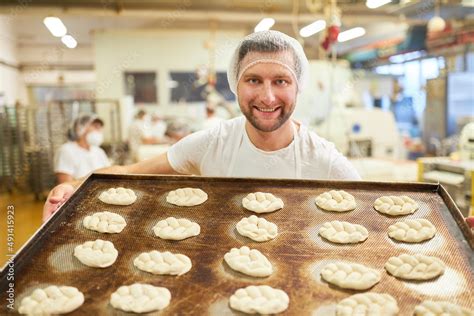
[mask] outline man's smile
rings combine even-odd
[[[261,112],[274,112],[279,109],[280,109],[280,106],[277,106],[273,108],[266,108],[254,106],[252,107],[254,108]]]

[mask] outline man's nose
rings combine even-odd
[[[265,104],[265,105],[269,105],[273,103],[275,100],[276,99],[271,82],[265,82],[262,87],[261,96],[261,102]]]

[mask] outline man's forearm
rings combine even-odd
[[[177,172],[173,170],[168,161],[166,152],[156,157],[143,161],[134,164],[121,166],[117,165],[99,169],[94,171],[96,173],[104,173],[127,174],[177,174]],[[66,183],[72,185],[76,190],[80,185],[88,176]]]

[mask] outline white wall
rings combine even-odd
[[[0,94],[3,94],[3,98],[2,102],[12,106],[16,101],[25,102],[26,100],[26,90],[22,89],[20,82],[20,74],[18,68],[17,69],[18,64],[16,39],[16,35],[13,28],[12,21],[9,16],[0,15],[0,61],[12,66],[0,64]]]
[[[145,106],[148,111],[157,111],[161,114],[192,117],[196,115],[204,115],[202,107],[187,105],[170,104],[170,90],[167,85],[169,71],[194,71],[200,66],[209,64],[209,52],[204,46],[205,42],[209,40],[211,34],[207,31],[197,30],[130,30],[126,31],[112,30],[105,30],[94,34],[95,66],[97,82],[96,89],[97,98],[109,98],[121,100],[125,97],[123,73],[127,71],[156,71],[158,78],[158,104],[153,106]],[[220,31],[216,32],[215,66],[217,71],[226,71],[232,53],[237,44],[245,34],[241,32]],[[122,120],[124,130],[130,119],[129,115]],[[121,113],[130,113],[127,109],[123,108]]]
[[[18,58],[23,65],[31,65],[31,64],[45,67],[50,64],[55,65],[71,65],[78,66],[82,65],[87,66],[92,66],[94,63],[93,56],[93,48],[88,45],[79,44],[76,48],[70,49],[61,43],[60,39],[58,39],[56,44],[32,44],[19,46],[18,51]]]
[[[50,86],[59,84],[59,76],[63,79],[61,84],[66,85],[89,84],[94,84],[96,80],[95,76],[95,72],[92,68],[94,63],[93,60],[93,50],[91,46],[83,45],[79,44],[75,49],[70,49],[64,46],[58,38],[58,43],[54,44],[42,45],[38,44],[22,45],[18,47],[18,61],[22,64],[23,68],[21,75],[23,83],[27,86]],[[70,70],[57,70],[60,67]]]

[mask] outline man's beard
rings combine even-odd
[[[261,120],[254,116],[253,113],[254,109],[252,105],[248,107],[244,111],[241,107],[242,112],[246,118],[251,124],[254,128],[260,131],[265,132],[272,132],[280,128],[291,116],[294,110],[295,106],[293,105],[288,112],[283,110],[284,106],[280,106],[280,114],[277,118],[274,124],[270,126],[264,125],[265,120]],[[256,108],[255,111],[259,111]]]

